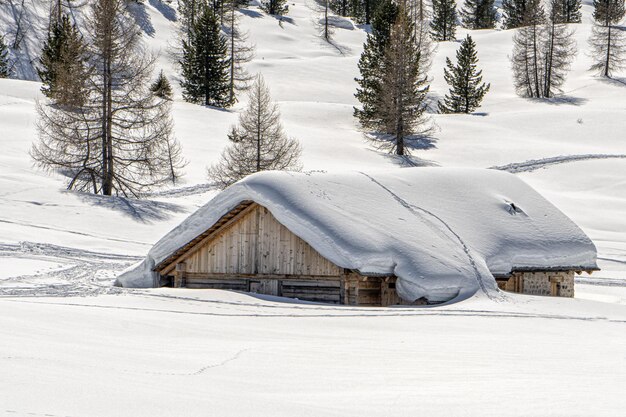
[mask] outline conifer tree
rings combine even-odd
[[[226,40],[221,33],[220,26],[216,16],[210,7],[204,6],[190,32],[188,41],[182,40],[183,54],[181,64],[183,79],[181,83],[184,99],[190,102],[219,107],[227,107],[233,104],[229,92],[229,74],[230,62]]]
[[[573,37],[573,31],[567,27],[567,18],[566,13],[561,6],[560,0],[551,0],[545,32],[545,40],[542,47],[543,73],[543,97],[549,98],[560,92],[561,88],[564,83],[572,61],[576,53],[576,46]]]
[[[285,135],[280,119],[280,113],[277,105],[272,103],[269,90],[260,74],[250,89],[249,95],[248,106],[244,112],[240,114],[238,126],[232,127],[229,135],[230,145],[223,151],[220,161],[208,168],[207,172],[209,179],[222,189],[253,173],[268,170],[285,170],[298,171],[302,168],[299,161],[301,154],[301,148],[298,141]]]
[[[528,0],[502,0],[503,24],[504,29],[512,29],[520,27],[523,25],[523,22],[526,11],[526,5]]]
[[[156,80],[151,84],[150,89],[155,96],[161,99],[172,101],[173,93],[171,85],[169,81],[162,70],[161,70]]]
[[[560,9],[559,14],[563,17],[563,22],[558,23],[581,23],[581,9],[582,5],[581,0],[559,0],[559,3],[556,7]]]
[[[409,0],[406,4],[409,17],[414,29],[414,35],[417,46],[420,53],[420,66],[421,76],[426,77],[432,63],[432,57],[436,48],[431,38],[429,25],[430,13],[426,0]]]
[[[541,45],[544,40],[544,34],[545,12],[540,0],[528,0],[522,21],[522,25],[516,32],[513,38],[514,48],[512,58],[512,62],[514,77],[514,85],[519,95],[527,97],[542,97],[543,93],[543,86],[542,82],[543,74],[543,66],[541,60]]]
[[[170,168],[166,150],[172,142],[169,109],[169,101],[156,98],[149,89],[149,80],[152,74],[154,57],[148,56],[140,43],[141,33],[129,13],[125,0],[95,0],[86,23],[89,53],[85,100],[72,106],[59,105],[53,101],[48,105],[41,103],[37,106],[39,115],[38,126],[40,141],[31,149],[31,155],[39,167],[50,171],[61,172],[68,177],[67,188],[107,195],[138,196],[170,180]]]
[[[494,5],[494,0],[465,0],[463,8],[460,13],[462,22],[464,27],[475,30],[478,29],[494,29],[496,22],[496,9]]]
[[[449,93],[445,97],[443,101],[437,104],[441,113],[470,113],[479,107],[485,94],[489,91],[490,85],[482,82],[482,70],[478,70],[477,66],[478,60],[476,52],[476,46],[470,35],[467,35],[456,54],[457,64],[453,65],[449,58],[446,58],[447,69],[444,70],[444,77],[446,81],[451,87]]]
[[[200,14],[202,13],[203,7],[207,5],[207,0],[178,0],[178,19],[180,22],[180,26],[183,38],[189,41],[189,37],[194,26]]]
[[[592,50],[592,55],[594,62],[591,69],[597,71],[605,77],[611,77],[614,72],[626,68],[626,36],[623,29],[617,26],[626,13],[624,0],[594,0],[594,12],[593,16],[595,21],[591,37],[589,42]]]
[[[43,84],[41,90],[46,96],[54,100],[56,104],[75,106],[84,100],[85,83],[88,76],[86,66],[87,53],[85,43],[76,25],[72,24],[68,15],[62,14],[60,19],[53,22],[39,60],[38,74]]]
[[[547,18],[540,0],[528,0],[526,11],[522,27],[518,28],[514,36],[514,49],[512,59],[515,86],[519,95],[526,97],[549,98],[560,92],[571,62],[576,52],[575,44],[573,40],[573,31],[569,30],[564,22],[562,11],[558,0],[552,0]]]
[[[431,23],[431,33],[434,40],[439,41],[449,41],[455,39],[457,21],[456,2],[455,0],[433,0],[432,4],[433,6],[433,17]]]
[[[229,102],[234,104],[237,101],[236,96],[237,91],[244,91],[249,87],[249,83],[253,78],[246,70],[245,65],[252,60],[254,53],[254,46],[248,45],[248,35],[240,29],[238,22],[239,17],[236,12],[242,2],[238,0],[225,0],[225,6],[226,12],[224,17],[225,31],[227,38],[227,44],[229,63],[229,74],[228,78],[229,84]]]
[[[261,9],[267,13],[271,15],[282,15],[287,14],[288,10],[287,0],[261,0]]]
[[[4,35],[0,34],[0,78],[8,78],[10,74],[9,64],[8,49],[4,39]]]
[[[379,98],[381,91],[381,82],[385,49],[389,40],[391,27],[394,23],[398,14],[398,7],[390,0],[383,0],[372,20],[371,32],[367,37],[362,54],[358,63],[361,77],[354,80],[359,84],[355,96],[361,104],[361,108],[354,108],[354,116],[358,118],[362,127],[368,129],[377,127],[380,119]]]
[[[409,137],[430,135],[432,129],[428,119],[425,114],[425,99],[429,88],[426,77],[421,75],[420,66],[420,52],[416,44],[413,28],[405,9],[400,5],[396,21],[391,28],[388,44],[385,49],[385,55],[380,99],[381,118],[377,131],[386,134],[390,139],[379,142],[379,148],[388,150],[398,155],[409,155],[409,150],[407,141]]]

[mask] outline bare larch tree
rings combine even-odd
[[[389,138],[378,143],[379,148],[385,149],[398,155],[405,155],[409,153],[406,144],[407,138],[413,136],[428,136],[432,131],[432,127],[425,113],[425,99],[429,88],[426,77],[420,69],[420,52],[416,43],[413,26],[409,20],[406,10],[400,5],[396,21],[391,28],[389,41],[386,47],[385,56],[383,67],[382,83],[379,108],[381,112],[380,117],[381,124],[377,130]]]
[[[149,89],[149,82],[152,75],[154,58],[145,52],[140,41],[140,32],[127,10],[125,0],[97,0],[93,5],[87,25],[88,41],[88,72],[84,103],[76,106],[63,106],[56,103],[38,106],[40,118],[38,124],[40,140],[33,148],[31,153],[38,165],[47,170],[61,171],[69,177],[68,188],[108,195],[138,196],[154,187],[162,185],[171,179],[168,153],[163,151],[172,144],[169,109],[169,101],[155,97]]]
[[[595,22],[589,42],[594,63],[591,68],[606,77],[611,77],[613,73],[622,69],[626,68],[626,37],[624,28],[617,26],[624,16],[626,12],[625,4],[624,0],[594,0],[594,13],[593,15]]]
[[[223,152],[219,161],[207,169],[208,178],[221,188],[225,188],[252,173],[268,170],[283,170],[298,171],[302,168],[299,161],[301,154],[300,142],[285,135],[280,119],[280,113],[277,105],[271,101],[270,92],[261,75],[258,75],[249,92],[248,105],[244,112],[240,114],[238,126],[232,127],[229,136],[231,143]]]

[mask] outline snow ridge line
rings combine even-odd
[[[391,195],[396,201],[416,216],[423,217],[417,212],[419,211],[428,215],[440,222],[458,241],[461,245],[471,265],[475,275],[476,280],[484,294],[490,299],[495,301],[497,298],[492,295],[487,289],[483,281],[477,266],[475,260],[471,254],[469,248],[462,239],[445,221],[435,214],[430,211],[407,202],[381,183],[369,175],[363,172],[358,172],[360,173],[368,178]]]
[[[492,166],[487,169],[501,170],[513,173],[530,172],[553,165],[596,159],[622,159],[626,158],[626,154],[584,154],[580,155],[564,155],[553,157],[529,160],[522,162],[506,164],[507,165]]]

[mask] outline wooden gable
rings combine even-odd
[[[213,227],[186,246],[186,250],[178,251],[179,256],[160,269],[162,274],[172,271],[177,264],[184,262],[186,272],[192,274],[226,274],[242,276],[249,275],[261,275],[338,277],[343,274],[343,270],[325,258],[303,240],[294,234],[277,220],[268,209],[255,203],[251,203],[232,216],[228,215],[219,220],[223,223],[218,227]]]

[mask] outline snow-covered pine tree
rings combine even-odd
[[[261,75],[258,75],[249,92],[248,107],[240,114],[238,126],[232,127],[229,136],[231,143],[223,152],[219,161],[207,169],[207,175],[218,187],[225,188],[239,180],[253,173],[266,170],[283,170],[298,171],[302,168],[299,161],[301,154],[301,148],[298,141],[285,135],[280,119],[280,113],[277,105],[271,101],[270,92]]]
[[[523,26],[523,22],[526,11],[526,5],[529,0],[502,0],[503,25],[504,29],[512,29],[517,28]]]
[[[475,43],[469,34],[461,43],[460,49],[456,52],[457,64],[453,65],[449,58],[446,58],[446,63],[447,69],[444,69],[444,77],[446,81],[451,87],[448,94],[444,98],[443,102],[438,102],[438,107],[441,113],[470,113],[479,107],[485,95],[489,90],[491,84],[485,84],[482,80],[482,71],[477,68],[478,60]]]
[[[432,36],[435,41],[449,41],[455,39],[457,21],[456,0],[432,0],[433,14],[430,26]]]
[[[381,92],[381,86],[385,49],[389,40],[391,27],[397,18],[398,8],[391,0],[382,0],[372,21],[371,30],[367,37],[362,54],[358,63],[361,78],[355,78],[358,86],[355,96],[361,104],[361,108],[354,107],[354,114],[363,129],[375,129],[380,123],[379,99]]]
[[[228,55],[228,48],[226,39],[222,34],[217,17],[209,6],[205,5],[192,28],[189,34],[189,39],[181,41],[183,51],[181,65],[183,79],[181,83],[184,99],[190,102],[219,107],[228,107],[233,104],[229,92],[229,71],[231,64]]]
[[[85,42],[76,25],[72,24],[68,15],[62,14],[60,19],[53,21],[39,61],[38,74],[43,84],[41,90],[47,97],[52,99],[57,104],[62,105],[77,106],[84,101],[85,83],[88,77],[86,66],[87,55]]]
[[[374,130],[384,136],[374,138],[377,147],[399,155],[409,155],[409,150],[407,141],[409,137],[430,135],[432,128],[430,121],[425,114],[425,99],[429,88],[426,77],[422,76],[419,66],[420,62],[420,53],[415,41],[413,28],[406,10],[400,5],[396,21],[390,29],[389,40],[385,48],[380,92],[378,98],[379,123]]]
[[[557,6],[560,10],[560,14],[563,19],[563,23],[581,23],[581,9],[582,5],[581,0],[559,0],[559,4]]]
[[[543,97],[549,98],[560,92],[561,88],[564,83],[572,61],[576,54],[576,46],[573,37],[573,31],[566,26],[567,20],[565,12],[562,8],[561,0],[551,0],[545,32],[545,40],[542,46],[543,74]]]
[[[157,97],[161,99],[171,101],[173,96],[172,86],[162,70],[161,70],[157,78],[150,86],[150,91]]]
[[[288,7],[287,0],[261,0],[261,9],[267,13],[271,15],[284,15],[288,13]]]
[[[626,36],[623,29],[617,26],[624,16],[626,12],[625,4],[624,0],[594,0],[594,13],[593,15],[595,22],[589,42],[594,63],[590,69],[597,71],[602,75],[606,77],[611,77],[614,72],[626,68]]]
[[[168,101],[155,98],[149,88],[149,82],[152,74],[154,58],[146,55],[140,43],[140,31],[128,12],[125,0],[96,0],[93,4],[86,25],[89,41],[88,79],[85,84],[87,99],[75,107],[38,104],[38,128],[40,140],[31,150],[32,157],[41,168],[51,171],[59,171],[68,177],[68,188],[107,195],[140,196],[145,192],[170,180],[170,172],[166,150],[171,139],[171,130],[163,126],[170,119]]]
[[[229,61],[229,101],[234,104],[237,101],[236,96],[237,91],[244,91],[249,87],[249,83],[253,78],[245,68],[245,64],[251,61],[254,55],[254,46],[248,44],[248,34],[240,29],[238,22],[239,17],[237,11],[241,6],[241,0],[225,0],[225,8],[226,12],[224,18],[225,31],[227,38],[227,45]]]
[[[461,20],[464,27],[475,30],[478,29],[493,29],[496,24],[496,9],[494,5],[494,0],[465,0],[463,7],[460,13]]]
[[[0,34],[0,78],[8,78],[10,74],[9,63],[8,48],[5,42],[4,35]]]
[[[545,40],[545,32],[544,28],[545,20],[545,12],[540,0],[527,0],[524,17],[522,21],[522,26],[516,30],[513,39],[514,47],[512,57],[512,66],[514,78],[514,84],[517,92],[520,96],[529,97],[542,97],[544,92],[543,85],[543,71],[541,47]]]

